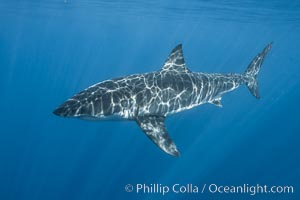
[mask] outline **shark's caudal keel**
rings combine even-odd
[[[170,137],[165,126],[165,120],[168,115],[192,108],[205,103],[211,103],[218,106],[222,106],[221,99],[224,94],[237,88],[242,84],[246,84],[252,94],[257,98],[259,98],[257,77],[264,59],[271,47],[271,42],[252,61],[243,74],[211,74],[191,72],[185,65],[181,44],[175,47],[165,62],[161,70],[150,73],[132,75],[105,81],[96,84],[89,87],[83,91],[70,98],[55,110],[54,114],[64,117],[74,117],[82,119],[94,120],[117,119],[135,120],[147,136],[161,149],[165,152],[174,156],[178,156],[179,152],[176,146]]]

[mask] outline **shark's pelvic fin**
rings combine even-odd
[[[162,71],[169,71],[167,70],[177,71],[182,73],[183,72],[190,72],[190,70],[186,67],[183,54],[182,48],[182,44],[179,44],[173,49],[169,55],[169,56],[165,62],[162,68]]]
[[[165,117],[159,116],[141,116],[136,119],[137,122],[143,131],[160,149],[169,154],[173,156],[179,156],[179,151],[178,151],[176,146],[170,137],[165,127],[164,120],[165,122]]]
[[[216,98],[218,99],[215,99],[212,101],[212,105],[213,104],[219,107],[222,107],[221,98]]]

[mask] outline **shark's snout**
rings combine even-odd
[[[70,117],[74,116],[78,107],[73,101],[67,101],[65,102],[54,110],[53,113],[54,114],[58,116],[65,117]]]
[[[58,116],[63,116],[63,112],[64,113],[62,108],[60,107],[56,108],[53,112],[53,114],[54,114]]]

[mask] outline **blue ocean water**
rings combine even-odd
[[[300,179],[299,119],[300,81],[300,2],[296,0],[280,1],[237,0],[225,1],[145,1],[55,0],[51,1],[21,0],[1,0],[0,5],[0,92],[1,111],[0,156],[0,200],[35,200],[86,199],[93,200],[116,199],[299,199]],[[212,105],[205,105],[168,117],[165,124],[182,155],[178,158],[172,157],[159,150],[142,132],[135,122],[94,122],[60,118],[51,113],[54,109],[72,95],[99,81],[125,75],[159,70],[172,48],[182,42],[186,63],[191,70],[201,72],[243,72],[251,60],[270,41],[274,42],[272,49],[266,58],[258,78],[261,100],[256,100],[244,86],[224,96],[222,100],[223,109]],[[242,194],[210,192],[207,187],[212,184],[227,186],[237,186],[242,185],[293,186],[293,194]],[[199,193],[176,193],[171,191],[163,196],[161,192],[136,191],[137,184],[167,186],[171,188],[174,184],[199,186]],[[130,183],[134,190],[127,193],[124,187]],[[203,185],[207,185],[206,190],[202,193]]]

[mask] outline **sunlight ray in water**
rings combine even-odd
[[[52,1],[20,0],[0,1],[0,100],[1,104],[0,159],[0,199],[25,200],[104,199],[249,199],[265,199],[267,195],[271,199],[299,199],[299,194],[293,193],[244,194],[201,192],[204,186],[255,186],[259,184],[270,186],[299,186],[300,167],[299,160],[299,116],[300,80],[299,76],[300,16],[300,4],[298,0],[278,1],[238,0],[226,1],[160,1],[56,0]],[[251,82],[223,96],[221,105],[221,96],[204,95],[210,102],[196,108],[191,104],[173,109],[174,113],[194,107],[178,114],[169,115],[166,119],[152,116],[140,117],[137,123],[133,121],[94,122],[72,119],[63,119],[54,115],[52,110],[67,98],[100,81],[135,74],[154,72],[147,76],[147,85],[140,81],[133,81],[130,87],[143,89],[173,96],[176,101],[201,100],[200,95],[189,96],[198,92],[194,76],[177,77],[159,84],[167,86],[161,91],[150,84],[164,75],[159,70],[173,70],[173,74],[195,72],[227,74],[236,81],[227,86],[238,86],[240,82]],[[257,76],[257,68],[245,69],[262,48],[272,40],[274,43]],[[178,44],[182,44],[185,64],[181,58],[162,67],[170,51]],[[180,150],[180,157],[172,157],[162,152],[149,141],[138,125],[163,149],[176,155]],[[114,97],[105,96],[118,111],[120,105],[124,107],[132,105],[134,101],[114,101]],[[145,114],[160,109],[146,104],[133,110]],[[222,82],[218,78],[225,79],[219,74],[202,76],[211,80],[209,87]],[[97,103],[87,104],[85,112],[97,113]],[[161,109],[169,110],[172,103],[162,98]],[[135,116],[136,112],[128,110],[117,112],[126,117]],[[171,189],[174,184],[181,184],[183,192],[177,193]],[[253,98],[247,87],[257,96],[257,82],[259,86],[260,100]],[[176,150],[166,135],[166,127],[176,145]],[[108,91],[116,95],[114,85],[107,83]],[[185,89],[175,94],[173,90],[180,87],[181,80]],[[157,189],[169,187],[169,192],[164,195]],[[151,130],[156,131],[162,140],[156,140]],[[76,107],[75,113],[80,114],[81,110]],[[199,186],[199,192],[195,193],[195,186]],[[147,98],[146,92],[139,97]],[[164,149],[166,143],[171,149]],[[254,62],[259,64],[259,57]],[[143,78],[136,75],[130,77]]]

